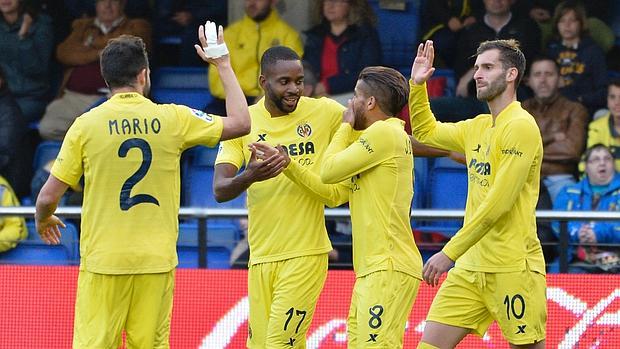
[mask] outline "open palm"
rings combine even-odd
[[[428,39],[425,43],[421,43],[418,47],[417,54],[414,60],[411,71],[411,78],[414,83],[418,85],[422,84],[428,80],[431,77],[435,70],[433,66],[434,56],[434,51],[433,42]]]

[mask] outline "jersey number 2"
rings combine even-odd
[[[129,150],[133,148],[138,148],[142,153],[143,160],[138,170],[125,181],[120,192],[120,206],[121,210],[126,211],[137,204],[144,203],[151,203],[159,206],[158,200],[153,196],[146,194],[138,194],[134,196],[131,196],[131,190],[138,182],[144,178],[148,171],[152,160],[152,152],[149,143],[142,139],[136,138],[125,140],[120,146],[118,152],[118,156],[122,158],[126,157]]]

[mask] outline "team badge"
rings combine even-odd
[[[305,123],[300,125],[297,127],[297,132],[299,136],[304,137],[308,137],[311,135],[312,131],[312,130],[309,124]]]
[[[192,114],[195,116],[208,122],[212,122],[213,120],[212,116],[209,114],[199,110],[191,108],[189,108]]]

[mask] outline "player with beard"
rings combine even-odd
[[[206,57],[203,47],[207,47],[203,26],[199,28],[200,46],[196,45],[198,55],[204,60],[216,65],[223,79],[227,94],[228,118],[221,118],[175,104],[158,105],[146,98],[150,85],[148,58],[144,42],[138,37],[124,35],[109,41],[100,56],[102,76],[111,90],[112,98],[77,118],[68,131],[48,179],[37,198],[35,219],[37,229],[43,240],[52,244],[60,243],[59,226],[65,225],[53,214],[61,198],[69,186],[75,186],[84,175],[85,191],[81,224],[80,249],[81,256],[75,307],[73,348],[118,348],[125,329],[127,348],[169,348],[170,323],[172,311],[175,268],[178,263],[176,248],[178,229],[180,156],[184,149],[200,144],[215,146],[219,141],[246,135],[250,130],[250,118],[246,102],[227,55],[212,59]],[[218,43],[223,44],[223,30],[220,26]]]
[[[299,172],[318,175],[326,149],[341,123],[344,107],[336,102],[327,98],[314,99],[301,96],[304,86],[304,72],[300,58],[291,48],[276,46],[266,50],[261,59],[261,74],[258,80],[266,96],[249,108],[253,127],[249,135],[222,143],[216,162],[213,186],[216,199],[221,202],[233,199],[247,189],[248,220],[248,238],[250,253],[248,280],[249,306],[249,332],[247,344],[248,348],[305,348],[306,333],[312,320],[317,300],[326,279],[328,262],[328,253],[332,248],[325,228],[324,205],[333,207],[341,204],[348,199],[348,187],[344,184],[328,189],[302,187],[286,175],[278,175],[283,171],[286,159],[277,152],[265,158],[263,152],[256,149],[255,142],[264,142],[272,146],[283,145],[291,159],[289,168],[296,167]]]
[[[404,122],[395,117],[406,104],[409,90],[406,79],[394,69],[383,67],[367,67],[361,72],[341,125],[326,151],[319,178],[309,173],[300,173],[297,166],[288,167],[285,173],[309,190],[339,186],[342,181],[348,182],[353,234],[353,264],[356,276],[347,324],[349,348],[402,348],[405,326],[421,280],[422,260],[412,234],[410,222],[410,210],[413,194],[413,161],[411,140],[404,130]],[[255,147],[267,155],[279,151],[259,143]],[[286,154],[280,147],[280,151],[286,158]],[[362,131],[358,136],[354,131]]]
[[[541,247],[536,232],[535,209],[538,197],[543,150],[540,132],[534,119],[516,100],[516,90],[525,70],[525,59],[515,40],[495,40],[481,43],[478,48],[474,71],[478,99],[487,103],[491,113],[456,123],[438,123],[430,109],[425,83],[433,73],[434,50],[431,40],[420,46],[412,66],[409,103],[413,135],[423,144],[464,153],[468,163],[468,195],[463,226],[440,251],[429,259],[423,269],[423,278],[429,285],[436,286],[442,274],[457,262],[441,286],[430,308],[422,339],[417,348],[454,348],[469,332],[482,336],[495,320],[512,348],[544,348],[546,317],[546,292],[545,265]]]

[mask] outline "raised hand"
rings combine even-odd
[[[205,27],[207,24],[204,25],[200,25],[198,29],[198,38],[201,45],[195,44],[194,46],[199,57],[204,61],[217,66],[226,65],[230,65],[230,56],[228,53],[216,58],[207,57],[205,50],[210,46],[205,35]],[[217,41],[217,45],[221,45],[225,44],[223,27],[220,25],[218,28]],[[211,24],[210,21],[206,23]]]
[[[431,77],[435,70],[433,66],[434,56],[434,49],[432,40],[428,40],[424,43],[421,43],[418,47],[417,54],[412,65],[411,74],[411,78],[414,84],[419,85],[423,84]]]

